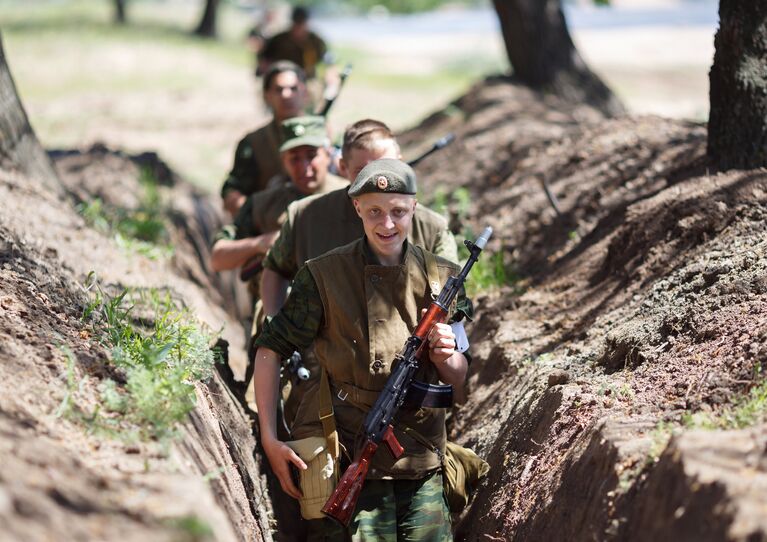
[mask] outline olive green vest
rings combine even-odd
[[[359,433],[371,401],[364,405],[348,395],[343,401],[337,392],[342,388],[359,390],[362,395],[381,391],[390,375],[392,362],[417,324],[421,309],[428,307],[431,297],[423,250],[407,242],[403,262],[396,266],[373,265],[367,262],[374,261],[364,238],[308,261],[307,265],[318,287],[324,311],[323,323],[314,344],[315,355],[328,374],[333,392],[335,419],[342,442],[350,453],[362,445]],[[423,408],[407,410],[403,408],[395,419],[395,434],[406,451],[396,462],[384,445],[374,455],[369,478],[376,479],[393,477],[415,479],[441,466],[437,454],[401,430],[406,426],[416,431],[434,446],[444,452],[446,436],[444,409]],[[321,434],[315,396],[312,412],[300,407],[295,427],[294,438],[310,433],[305,424],[313,425],[313,434]],[[437,371],[430,362],[424,361],[417,379],[431,383],[438,383]],[[457,271],[458,266],[438,257],[437,268],[442,282]]]
[[[293,275],[307,261],[362,237],[364,233],[363,225],[346,190],[346,189],[331,192],[321,197],[313,196],[291,206],[288,210],[288,220],[291,224],[291,238],[285,241],[293,244],[292,251],[296,267],[293,271]],[[454,238],[447,228],[447,221],[439,214],[421,205],[417,205],[408,239],[412,243],[449,260],[458,261]]]
[[[252,196],[251,219],[253,226],[258,233],[268,233],[279,229],[286,218],[286,210],[291,203],[304,197],[296,188],[290,180],[286,178],[274,186],[268,188]],[[325,183],[319,188],[316,194],[323,194],[341,188],[345,190],[349,183],[343,178],[328,173]]]

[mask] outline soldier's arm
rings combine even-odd
[[[287,295],[289,285],[289,281],[276,272],[271,269],[264,268],[261,278],[260,287],[260,295],[264,311],[267,316],[274,316],[281,309],[285,302]]]
[[[258,174],[258,166],[255,160],[254,153],[248,137],[247,136],[238,143],[235,153],[234,162],[231,170],[221,189],[221,193],[225,207],[229,213],[234,217],[247,196],[252,192],[252,188],[247,180],[257,178]]]
[[[277,438],[276,421],[276,414],[278,405],[280,376],[279,375],[280,360],[278,354],[269,348],[262,347],[257,349],[254,374],[254,385],[262,446],[283,490],[292,497],[297,499],[301,497],[301,493],[294,483],[290,474],[290,463],[301,469],[305,470],[307,466],[293,450]]]
[[[259,417],[262,444],[272,467],[286,493],[296,498],[301,494],[293,483],[289,473],[289,463],[305,468],[295,454],[282,442],[278,440],[276,429],[276,413],[279,389],[279,361],[291,355],[293,351],[300,351],[311,345],[320,328],[323,315],[323,308],[315,281],[305,266],[297,273],[291,293],[282,310],[273,318],[265,323],[263,331],[255,342],[257,349],[254,376],[254,386]]]
[[[279,233],[275,231],[253,237],[233,240],[221,239],[214,244],[211,254],[211,266],[214,271],[220,271],[238,268],[253,257],[265,254]]]

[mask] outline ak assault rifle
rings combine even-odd
[[[403,349],[395,358],[394,368],[378,398],[366,417],[364,424],[366,443],[364,447],[344,473],[335,490],[322,508],[323,513],[345,526],[349,524],[375,452],[383,440],[395,459],[399,458],[404,451],[393,432],[392,422],[407,395],[421,358],[428,355],[428,342],[427,337],[434,324],[444,322],[448,315],[447,311],[460,290],[469,272],[476,261],[492,233],[492,228],[487,227],[475,242],[465,240],[464,242],[470,253],[469,259],[457,277],[450,277],[437,298],[432,302],[424,316],[420,320],[414,332],[407,340]]]
[[[451,132],[439,139],[427,150],[417,157],[407,163],[409,166],[414,167],[421,162],[421,161],[435,152],[445,147],[451,143],[455,140],[455,135]]]
[[[335,101],[340,94],[346,80],[352,71],[352,63],[347,63],[340,74],[340,79],[338,88],[334,95],[325,97],[323,107],[316,113],[321,116],[326,117]]]

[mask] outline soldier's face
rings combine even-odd
[[[303,195],[310,195],[317,191],[326,180],[330,159],[327,149],[308,146],[301,146],[285,151],[282,155],[283,164],[291,179],[294,184]]]
[[[355,180],[360,171],[370,162],[383,158],[387,158],[400,159],[399,149],[393,139],[382,139],[375,142],[373,150],[353,148],[348,152],[348,156],[342,157],[339,163],[339,168],[342,175],[351,182]]]
[[[353,200],[356,211],[362,220],[365,233],[370,247],[384,265],[398,265],[400,260],[403,245],[409,233],[416,205],[416,197],[410,195],[390,193],[367,193],[359,196]]]
[[[273,78],[267,91],[264,97],[267,104],[271,109],[276,117],[281,120],[294,117],[303,113],[306,103],[306,90],[305,86],[294,72],[286,71],[278,74]]]

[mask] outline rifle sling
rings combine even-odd
[[[324,368],[321,368],[321,377],[319,393],[319,417],[322,424],[324,436],[326,440],[327,448],[335,462],[340,456],[340,446],[337,428],[335,423],[334,414],[328,376]]]

